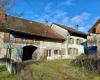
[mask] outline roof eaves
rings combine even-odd
[[[100,19],[98,19],[95,23],[88,31],[90,34],[91,30],[93,30],[95,28],[98,23],[100,23]]]

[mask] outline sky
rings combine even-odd
[[[18,13],[23,14],[19,17],[24,18],[30,20],[36,21],[39,22],[43,22],[48,21],[49,26],[52,22],[54,22],[64,25],[71,27],[76,28],[76,25],[80,25],[78,26],[78,30],[79,30],[83,32],[87,32],[92,26],[96,21],[97,20],[100,18],[100,0],[16,0],[16,6],[13,7],[13,11],[14,13]],[[15,15],[16,17],[16,15],[12,13],[11,15]]]

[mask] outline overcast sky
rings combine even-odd
[[[53,22],[54,22],[64,25],[72,27],[76,28],[75,27],[75,25],[79,24],[79,28],[78,28],[80,31],[87,32],[90,27],[94,24],[97,19],[99,19],[100,15],[100,0],[17,0],[17,2],[16,6],[13,10],[13,12],[22,13],[20,12],[24,13],[24,15],[20,17],[27,19],[40,22],[45,22],[45,20],[48,20],[49,25]]]

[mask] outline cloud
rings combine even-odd
[[[75,4],[75,0],[65,0],[61,2],[59,6],[59,7],[64,6],[71,6]]]
[[[74,4],[74,0],[66,0],[65,3],[66,5],[70,6]]]
[[[65,7],[67,8],[67,6],[72,6],[73,5],[75,0],[63,0],[59,3],[61,4],[56,4],[56,6],[53,2],[49,2],[49,3],[45,5],[44,12],[43,10],[42,14],[38,15],[39,17],[35,18],[40,21],[41,20],[42,22],[47,20],[49,24],[53,22],[56,22],[62,24],[67,24],[68,20],[69,22],[69,17],[67,16],[68,14],[69,13],[62,8],[66,8]],[[40,19],[38,18],[42,18]]]
[[[75,16],[71,18],[71,22],[76,25],[78,24],[79,25],[83,25],[84,23],[84,21],[88,20],[90,18],[91,14],[87,12],[84,12],[79,15]]]
[[[62,23],[66,23],[70,20],[68,19],[70,18],[66,17],[62,19]]]
[[[44,9],[44,12],[49,13],[47,12],[51,12],[53,4],[52,2],[51,2],[47,4]]]
[[[41,18],[46,19],[44,20],[48,20],[49,23],[54,22],[58,22],[59,23],[63,22],[64,23],[68,21],[68,18],[65,16],[67,16],[67,12],[65,10],[57,8],[60,6],[58,5],[54,6],[56,5],[51,2],[49,3],[45,6],[45,7],[44,11],[41,16]]]

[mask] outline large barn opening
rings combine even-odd
[[[32,46],[34,45],[30,45],[28,46],[24,46],[23,48],[23,52],[22,61],[31,60],[32,59],[32,55],[37,48],[38,47]]]

